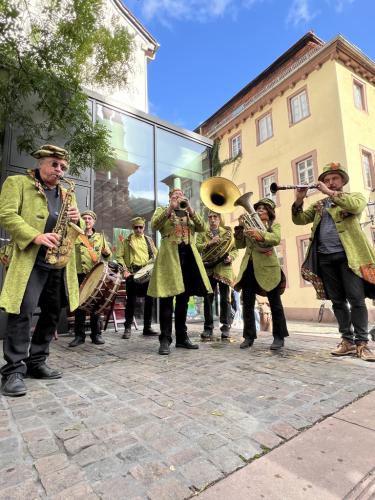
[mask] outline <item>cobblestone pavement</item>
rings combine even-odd
[[[71,338],[62,337],[52,344],[50,365],[64,369],[64,378],[47,382],[27,378],[28,394],[20,398],[0,398],[0,499],[11,498],[86,499],[186,499],[247,463],[251,459],[281,444],[312,424],[342,407],[375,387],[374,366],[354,358],[333,359],[329,353],[338,339],[320,336],[291,335],[282,354],[269,352],[270,334],[261,334],[251,350],[239,350],[241,335],[237,330],[230,341],[217,340],[200,344],[199,352],[173,348],[170,356],[158,356],[158,338],[146,338],[136,332],[130,340],[122,340],[119,334],[107,333],[105,346],[95,346],[89,341],[73,350],[66,347]],[[198,342],[200,327],[194,325],[191,337]]]

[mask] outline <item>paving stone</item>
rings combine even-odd
[[[55,435],[60,439],[64,441],[68,439],[70,439],[77,436],[82,433],[86,429],[84,425],[80,422],[76,422],[60,430],[55,430]]]
[[[123,461],[116,457],[108,457],[108,458],[101,460],[86,466],[84,469],[85,475],[90,482],[109,478],[123,474],[125,475],[128,469],[127,465]]]
[[[78,466],[74,465],[69,465],[69,466],[51,473],[47,473],[40,476],[41,483],[46,491],[47,496],[52,496],[57,494],[77,483],[84,481],[84,475]]]
[[[82,432],[77,436],[70,439],[64,441],[64,446],[68,453],[73,455],[77,453],[83,449],[93,445],[96,441],[95,437],[89,432]]]
[[[108,450],[104,444],[98,445],[96,444],[83,449],[73,456],[72,461],[76,463],[82,467],[101,460],[105,458],[109,454]]]
[[[0,500],[38,500],[43,497],[41,497],[38,491],[36,483],[30,479],[25,479],[22,483],[8,488],[2,489],[0,492]]]
[[[40,427],[34,429],[23,432],[22,433],[22,437],[27,443],[38,441],[51,437],[51,433],[48,427]]]
[[[212,451],[206,454],[207,459],[215,465],[217,469],[221,471],[225,475],[230,473],[244,466],[246,463],[242,458],[231,450],[228,446],[225,446]]]
[[[227,440],[221,436],[217,434],[209,434],[207,435],[202,437],[197,441],[200,446],[205,450],[207,451],[214,450],[223,446],[227,443]]]
[[[283,422],[280,422],[271,426],[271,430],[276,434],[282,438],[287,440],[298,434],[298,432],[295,428],[288,424]]]
[[[50,498],[53,500],[95,500],[100,498],[95,494],[91,486],[86,482],[81,482],[63,490],[59,493]]]
[[[59,448],[57,444],[54,439],[44,439],[37,441],[33,441],[28,444],[28,448],[32,456],[36,459],[40,457],[52,454],[59,451]]]
[[[9,438],[2,439],[0,442],[0,455],[11,453],[20,448],[20,442],[18,438],[16,437],[7,437]]]
[[[96,482],[93,485],[94,490],[102,500],[134,500],[137,498],[146,498],[143,496],[144,490],[144,486],[130,476],[122,477],[124,476],[117,476],[112,478]]]
[[[102,426],[98,427],[92,429],[92,433],[100,440],[106,440],[112,437],[113,436],[120,434],[125,430],[124,425],[119,424],[115,422],[111,422],[113,423],[106,424]]]
[[[172,500],[183,499],[191,497],[192,491],[181,481],[173,477],[169,477],[164,479],[160,480],[155,484],[150,487],[147,491],[147,498],[151,500]]]
[[[67,457],[65,454],[58,453],[58,454],[51,455],[40,458],[34,462],[34,465],[40,475],[45,475],[67,467],[69,465]]]
[[[197,458],[187,464],[178,467],[177,471],[183,475],[188,482],[189,486],[193,487],[195,490],[199,491],[211,483],[221,478],[223,473],[220,470],[207,460],[202,458]]]

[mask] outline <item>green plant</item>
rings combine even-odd
[[[227,160],[220,161],[219,154],[221,141],[217,137],[214,141],[213,146],[211,151],[211,155],[212,175],[215,176],[220,176],[223,168],[227,165],[233,163],[235,168],[237,168],[242,157],[242,153],[240,152],[234,157],[226,159]]]

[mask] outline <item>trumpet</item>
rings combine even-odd
[[[306,184],[308,185],[303,184],[291,185],[279,185],[275,182],[270,184],[270,190],[273,195],[274,194],[278,191],[280,190],[299,189],[316,189],[318,186],[318,184]]]
[[[178,200],[179,204],[179,209],[182,210],[186,210],[189,205],[189,200],[186,198],[181,198]]]

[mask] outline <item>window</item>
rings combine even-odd
[[[267,113],[266,115],[258,119],[257,124],[257,134],[258,144],[262,143],[273,136],[273,130],[271,113]]]
[[[297,166],[297,176],[298,184],[309,184],[314,182],[314,168],[313,159],[314,158],[310,157],[305,159],[298,162],[296,166]]]
[[[271,193],[270,188],[271,184],[275,182],[276,182],[276,174],[271,174],[273,175],[269,175],[262,178],[262,197],[266,197],[271,199],[276,202],[276,193]]]
[[[306,90],[305,90],[289,98],[289,106],[290,120],[291,124],[297,123],[310,115],[308,100]]]
[[[374,173],[373,164],[372,154],[368,151],[362,150],[361,153],[361,158],[364,180],[364,184],[366,188],[371,189],[374,187],[373,177]]]
[[[241,138],[241,134],[238,134],[236,135],[230,139],[230,154],[231,158],[235,158],[242,150]]]
[[[286,252],[286,247],[285,240],[281,240],[279,245],[275,247],[275,251],[279,261],[279,263],[284,273],[286,280],[286,287],[288,287],[288,275],[287,271]]]
[[[365,88],[364,84],[356,80],[353,81],[353,85],[354,103],[356,108],[360,110],[366,111],[366,105]]]

